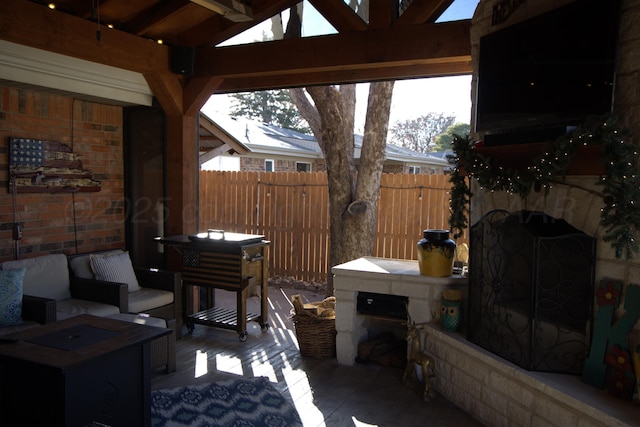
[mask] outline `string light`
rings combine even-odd
[[[475,150],[468,138],[454,137],[454,145],[455,161],[470,166],[465,168],[466,176],[456,173],[459,169],[455,167],[450,179],[453,185],[452,190],[450,225],[455,237],[461,235],[466,225],[469,199],[471,193],[464,177],[473,178],[478,182],[481,191],[503,191],[510,196],[517,193],[521,198],[526,198],[533,189],[537,192],[543,190],[547,195],[558,181],[564,180],[567,168],[578,146],[595,145],[603,148],[603,160],[607,170],[605,175],[600,176],[596,184],[603,187],[602,196],[605,204],[601,211],[601,224],[604,230],[603,239],[610,242],[618,257],[625,256],[630,259],[633,253],[640,252],[640,248],[634,236],[640,229],[640,209],[636,208],[635,198],[640,199],[640,175],[637,175],[634,165],[638,154],[637,147],[627,142],[628,130],[616,128],[613,117],[606,117],[599,123],[591,122],[582,128],[578,128],[569,136],[565,136],[549,144],[549,149],[525,169],[525,174],[517,173],[501,165],[493,166],[491,160]]]

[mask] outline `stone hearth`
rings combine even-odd
[[[487,425],[496,426],[518,425],[523,426],[541,425],[562,427],[569,426],[620,426],[637,425],[639,407],[637,402],[630,402],[615,398],[606,393],[582,382],[579,376],[526,371],[466,340],[464,328],[460,333],[443,332],[432,313],[439,313],[440,298],[443,289],[459,289],[466,297],[468,280],[457,277],[439,278],[420,276],[417,261],[411,261],[364,257],[333,268],[336,299],[337,358],[339,363],[350,365],[355,361],[358,343],[368,338],[367,316],[356,313],[356,300],[358,291],[409,296],[408,313],[416,323],[426,322],[423,331],[423,349],[436,359],[436,391]]]
[[[337,359],[339,363],[350,365],[354,363],[359,343],[370,338],[367,324],[371,317],[357,314],[357,295],[359,291],[388,295],[405,296],[409,298],[408,307],[408,314],[417,324],[431,322],[434,312],[439,315],[441,294],[444,289],[460,289],[463,295],[467,295],[467,280],[459,277],[448,277],[444,278],[420,276],[417,261],[410,261],[369,257],[364,257],[332,268],[334,276],[334,294],[337,300],[336,311],[336,324],[337,334],[336,341]]]

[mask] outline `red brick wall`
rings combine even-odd
[[[265,159],[255,158],[251,158],[242,157],[240,160],[240,170],[243,171],[252,171],[250,172],[265,171]]]
[[[100,192],[52,193],[17,193],[17,221],[23,223],[23,238],[19,242],[20,257],[24,258],[49,253],[72,253],[124,247],[124,192],[123,131],[122,108],[74,99],[70,97],[31,90],[0,86],[0,261],[14,258],[14,243],[10,226],[13,221],[13,202],[9,186],[8,141],[10,137],[18,137],[62,142],[72,147],[73,152],[82,155],[82,168],[93,173],[93,178],[101,182],[102,186]]]
[[[240,162],[240,170],[247,172],[256,172],[265,170],[265,159],[263,158],[241,157]],[[275,171],[278,172],[297,172],[297,163],[295,160],[271,159],[274,161]],[[326,171],[326,165],[323,159],[322,160],[312,161],[314,160],[304,161],[307,163],[311,163],[311,168],[313,172]]]

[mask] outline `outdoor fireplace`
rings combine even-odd
[[[470,230],[469,318],[468,340],[528,370],[537,371],[580,374],[589,349],[594,289],[595,255],[595,240],[561,219],[557,219],[540,212],[522,211],[511,213],[501,210],[494,210],[482,217]]]

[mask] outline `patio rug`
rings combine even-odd
[[[280,394],[265,377],[232,380],[166,389],[152,390],[151,395],[151,424],[155,427],[207,426],[234,427],[256,427],[260,426],[277,427],[302,426],[300,418],[294,406]]]

